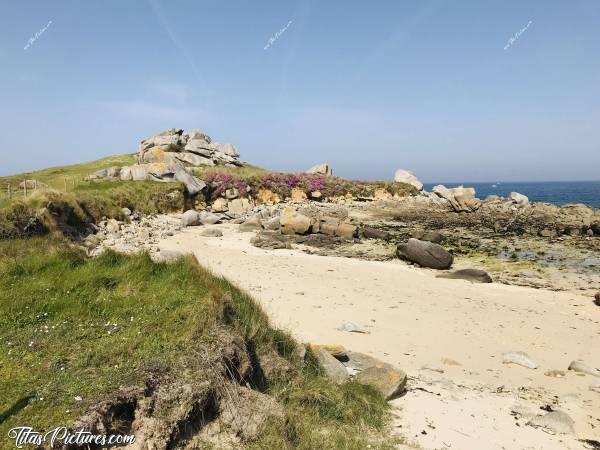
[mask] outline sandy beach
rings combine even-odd
[[[223,232],[223,238],[202,237],[199,229],[188,228],[160,242],[160,248],[194,253],[201,264],[218,274],[226,277],[259,300],[276,326],[288,330],[302,342],[339,344],[348,349],[369,354],[404,370],[409,376],[408,393],[394,401],[394,430],[412,447],[430,449],[533,449],[586,448],[581,439],[600,440],[600,395],[588,388],[598,378],[566,370],[572,360],[582,360],[592,367],[599,367],[600,329],[597,307],[586,297],[570,292],[559,292],[498,284],[476,284],[465,281],[435,278],[435,271],[413,267],[399,261],[382,262],[305,254],[299,249],[265,250],[254,247],[248,242],[254,233],[239,233],[235,225],[214,225]],[[530,418],[555,410],[565,411],[574,421],[575,435],[555,434],[527,425]],[[513,351],[526,352],[538,365],[537,370],[502,362],[502,354]],[[366,333],[355,333],[337,330],[344,321],[359,325]],[[563,370],[566,376],[560,378],[544,375],[550,370]]]

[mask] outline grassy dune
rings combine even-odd
[[[370,443],[377,449],[391,445],[387,438],[388,405],[372,388],[353,383],[337,386],[325,379],[315,364],[299,364],[294,350],[298,347],[288,335],[271,327],[266,316],[252,299],[225,280],[214,276],[202,268],[192,259],[182,259],[170,264],[152,262],[147,255],[127,256],[109,253],[94,259],[87,258],[63,240],[34,238],[26,240],[0,241],[0,434],[3,440],[11,427],[26,424],[40,430],[70,423],[85,412],[88,407],[122,386],[141,384],[151,368],[162,368],[173,375],[196,370],[195,377],[202,377],[203,366],[190,367],[183,356],[199,348],[214,348],[216,330],[224,330],[239,337],[259,355],[272,353],[287,360],[293,371],[262,386],[253,386],[271,395],[284,407],[285,419],[270,424],[258,441],[244,443],[249,448],[364,448]]]

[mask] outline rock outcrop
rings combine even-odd
[[[453,262],[453,255],[444,249],[441,245],[412,238],[410,238],[407,243],[398,245],[397,250],[398,257],[420,265],[420,266],[441,270],[449,269]]]
[[[525,206],[529,204],[529,198],[526,196],[517,192],[511,192],[509,196],[513,203],[517,204],[519,206]]]
[[[399,182],[410,184],[420,191],[423,189],[423,184],[416,176],[412,171],[408,171],[403,169],[399,169],[395,172],[394,181]]]
[[[213,142],[207,134],[197,129],[186,131],[173,128],[150,137],[141,141],[138,151],[137,158],[139,164],[159,162],[169,163],[178,162],[184,165],[197,166],[213,166],[219,164],[235,166],[241,165],[238,159],[240,154],[233,144],[224,144]]]
[[[305,173],[312,174],[320,174],[328,176],[332,176],[333,175],[333,171],[331,167],[328,163],[323,163],[312,167],[305,172]]]
[[[448,188],[443,185],[438,185],[433,188],[433,193],[448,201],[452,207],[457,212],[471,212],[477,210],[481,204],[480,200],[475,197],[475,188],[466,188],[462,186],[454,188]]]
[[[199,130],[185,131],[173,128],[148,138],[141,141],[136,158],[138,163],[132,166],[116,167],[99,170],[85,179],[91,180],[98,179],[133,181],[149,180],[166,182],[173,181],[178,181],[184,184],[188,193],[195,196],[207,186],[204,182],[193,176],[188,167],[224,165],[233,167],[243,165],[239,160],[239,152],[233,144],[223,144],[212,142],[210,137]]]

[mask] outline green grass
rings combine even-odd
[[[122,154],[110,156],[90,162],[49,168],[41,170],[14,175],[0,177],[0,187],[5,190],[7,184],[11,184],[15,191],[19,183],[27,179],[33,179],[43,182],[53,189],[64,191],[64,180],[68,178],[68,190],[72,190],[72,185],[71,180],[82,181],[85,176],[89,175],[98,170],[115,166],[123,166],[135,164],[135,158],[134,154]]]
[[[387,437],[388,405],[372,388],[354,383],[337,386],[325,379],[313,362],[299,368],[293,356],[296,345],[288,335],[271,327],[266,316],[252,298],[222,278],[216,277],[199,266],[191,257],[168,264],[152,262],[147,255],[130,256],[108,253],[94,259],[88,259],[62,239],[34,238],[27,240],[0,241],[0,436],[6,436],[9,429],[20,424],[46,429],[71,422],[96,402],[124,385],[134,385],[143,381],[148,367],[166,367],[176,374],[192,370],[182,357],[200,347],[210,347],[216,329],[225,329],[241,338],[259,354],[276,352],[296,368],[293,375],[278,379],[264,389],[285,407],[285,420],[271,423],[258,442],[248,443],[248,448],[365,448],[367,444],[378,443],[371,448],[387,448],[391,443]]]
[[[192,168],[194,175],[202,179],[212,173],[224,173],[236,176],[243,179],[263,175],[269,172],[268,170],[248,164],[244,164],[243,166],[237,167],[216,166],[212,167],[205,166]]]

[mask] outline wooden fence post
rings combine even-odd
[[[11,200],[12,194],[11,190],[11,186],[9,183],[7,186],[8,197],[10,201]]]
[[[68,179],[64,178],[64,192],[67,192],[67,180]]]
[[[24,197],[27,197],[27,180],[25,180],[24,183]]]

